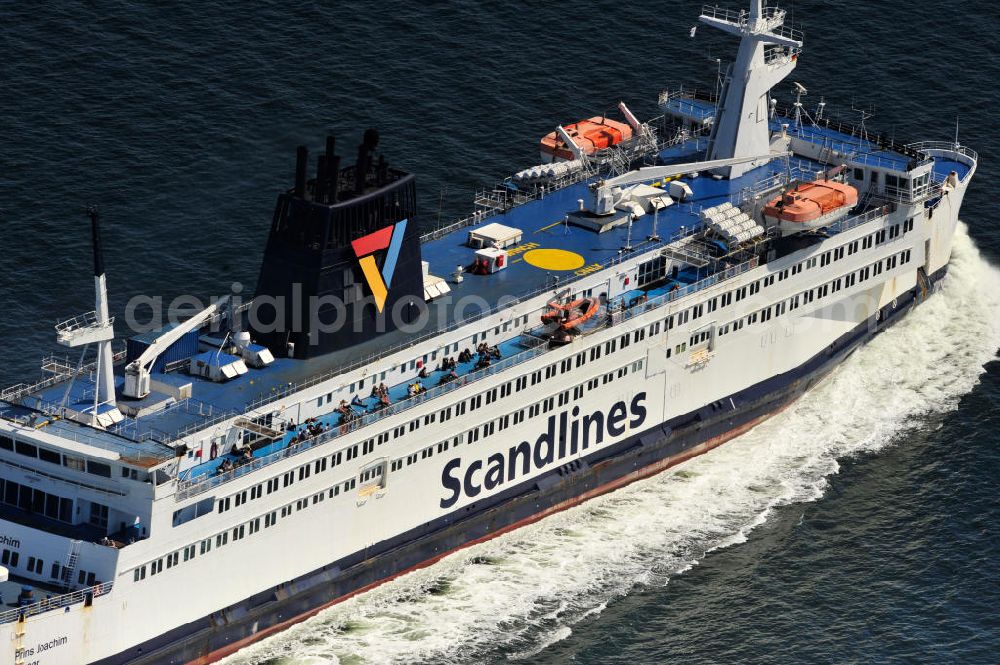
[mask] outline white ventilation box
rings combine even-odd
[[[215,382],[223,382],[248,373],[248,369],[242,357],[236,356],[218,351],[207,351],[191,358],[189,370],[190,374],[203,377]]]
[[[669,193],[671,197],[680,201],[683,201],[693,196],[693,192],[688,184],[684,182],[675,180],[669,183]]]
[[[468,246],[475,248],[495,248],[502,249],[519,244],[522,238],[523,232],[519,229],[502,225],[498,223],[491,223],[477,229],[469,230],[468,235]]]
[[[488,247],[475,252],[476,256],[478,262],[484,262],[487,268],[486,274],[492,274],[500,271],[506,269],[509,263],[507,250]]]

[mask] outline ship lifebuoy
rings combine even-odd
[[[496,265],[498,268],[503,267],[504,263],[504,256],[499,254],[496,258]]]

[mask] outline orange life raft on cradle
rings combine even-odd
[[[592,297],[575,300],[566,304],[562,304],[555,302],[549,302],[549,310],[542,314],[541,319],[546,324],[557,323],[561,329],[567,331],[578,326],[595,315],[600,305],[600,299]]]

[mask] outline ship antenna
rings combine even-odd
[[[866,120],[874,116],[874,105],[872,105],[867,108],[857,108],[852,102],[852,110],[860,114],[860,139],[867,142],[867,138],[865,124]]]
[[[808,113],[804,112],[801,98],[807,94],[807,89],[801,84],[797,82],[792,82],[795,87],[796,100],[794,104],[795,110],[795,115],[794,117],[796,130],[801,131],[801,123],[803,112],[808,119]]]
[[[91,422],[98,424],[98,407],[102,404],[107,404],[109,408],[107,415],[113,422],[121,419],[117,409],[113,370],[113,358],[112,341],[114,336],[113,329],[113,320],[109,315],[109,309],[100,225],[100,218],[98,208],[92,205],[86,208],[86,212],[90,219],[92,231],[93,267],[95,286],[95,322],[88,328],[101,329],[98,341],[97,374],[95,378],[94,403]]]

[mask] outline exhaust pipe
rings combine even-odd
[[[308,148],[305,146],[299,146],[297,149],[295,184],[294,194],[296,198],[306,199],[306,182],[308,162]]]

